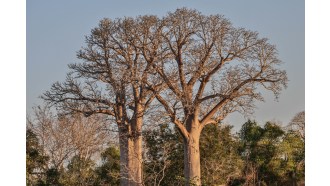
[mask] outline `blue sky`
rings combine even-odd
[[[26,83],[27,89],[26,100],[27,114],[31,114],[32,107],[42,103],[38,96],[50,88],[51,84],[57,81],[63,81],[68,70],[67,64],[80,61],[76,59],[76,53],[84,44],[84,36],[89,34],[91,29],[97,25],[99,20],[105,17],[112,18],[149,14],[153,14],[161,16],[180,7],[194,8],[205,14],[222,14],[238,27],[242,27],[259,32],[260,36],[269,38],[270,42],[276,45],[279,52],[280,59],[285,63],[281,67],[287,70],[289,81],[288,88],[282,92],[278,101],[274,101],[273,94],[265,93],[265,102],[257,103],[257,107],[253,118],[262,124],[267,121],[274,120],[287,124],[296,113],[305,110],[305,28],[304,1],[294,0],[287,1],[283,0],[273,1],[256,0],[214,1],[209,0],[199,1],[127,1],[109,1],[101,0],[97,1],[77,0],[66,1],[60,0],[54,1],[35,0],[27,2],[27,23],[26,34],[27,48]],[[245,120],[240,114],[233,114],[225,120],[236,127],[240,127]]]

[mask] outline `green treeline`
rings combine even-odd
[[[301,135],[300,131],[296,130],[292,127],[284,127],[272,122],[268,122],[262,126],[254,121],[250,120],[243,124],[239,132],[235,133],[232,131],[233,127],[228,125],[221,124],[215,125],[209,125],[203,129],[200,140],[200,144],[202,185],[208,186],[213,185],[300,185],[304,184],[305,170],[305,165],[304,160],[305,154],[304,139]],[[103,152],[99,152],[99,158],[97,161],[90,158],[86,158],[78,154],[70,158],[67,163],[60,167],[53,168],[49,162],[51,158],[45,154],[44,150],[33,130],[28,129],[26,133],[26,161],[27,185],[73,185],[119,185],[120,181],[120,154],[118,145],[114,144],[109,144]],[[184,155],[183,140],[178,130],[172,125],[163,124],[149,130],[145,130],[143,143],[145,148],[143,156],[143,185],[184,185]]]

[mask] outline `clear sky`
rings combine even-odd
[[[205,14],[222,14],[238,27],[242,27],[259,32],[260,36],[269,38],[271,43],[276,45],[279,53],[279,58],[284,62],[282,68],[287,70],[289,80],[288,88],[281,93],[279,100],[275,101],[272,94],[265,93],[265,102],[257,103],[257,108],[253,117],[262,124],[267,121],[272,120],[279,121],[285,125],[289,122],[296,113],[305,110],[305,17],[304,12],[305,6],[303,0],[279,0],[275,1],[255,0],[230,0],[226,1],[206,0],[195,1],[177,0],[157,1],[145,0],[133,1],[123,0],[119,1],[99,0],[92,1],[88,0],[72,0],[68,1],[60,0],[54,1],[35,0],[26,2],[27,8],[27,32],[26,36],[27,42],[27,92],[26,99],[27,114],[31,114],[33,107],[43,102],[37,97],[50,88],[51,84],[57,81],[63,81],[68,70],[67,64],[80,61],[76,59],[76,53],[84,44],[84,36],[89,34],[91,29],[97,26],[99,20],[106,17],[111,18],[152,14],[161,16],[180,7],[194,8]],[[238,114],[233,114],[225,120],[237,128],[246,120]]]

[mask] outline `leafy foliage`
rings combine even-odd
[[[205,185],[219,185],[229,183],[231,180],[241,176],[241,170],[243,167],[243,162],[238,153],[239,143],[238,139],[231,133],[232,126],[226,125],[210,125],[205,127],[202,133],[200,141],[201,161],[202,184]]]
[[[240,152],[242,157],[245,161],[244,176],[245,174],[245,183],[248,184],[283,185],[291,184],[296,185],[299,180],[304,181],[304,170],[303,166],[304,152],[304,140],[295,132],[291,131],[285,132],[280,126],[270,122],[267,122],[264,127],[259,126],[256,122],[250,120],[245,123],[239,133],[241,144],[241,148]]]
[[[292,130],[285,130],[280,126],[272,122],[268,122],[263,126],[258,125],[255,121],[250,120],[243,124],[241,129],[237,135],[232,133],[232,126],[220,124],[214,125],[207,125],[202,132],[200,139],[201,171],[203,176],[201,181],[202,185],[301,185],[304,183],[305,171],[305,152],[304,139],[299,132]],[[26,163],[27,185],[45,186],[56,185],[56,186],[85,185],[120,185],[120,153],[118,147],[111,145],[101,153],[99,166],[96,161],[86,157],[77,155],[72,158],[65,166],[57,168],[50,166],[48,157],[39,142],[38,137],[30,128],[26,133]],[[153,130],[146,130],[143,135],[145,148],[144,157],[144,185],[185,185],[184,172],[184,156],[183,139],[182,135],[174,125],[162,125]]]
[[[93,184],[95,179],[96,179],[96,175],[94,169],[94,162],[89,159],[86,159],[81,157],[77,155],[73,157],[67,167],[67,170],[63,176],[62,181],[64,185],[71,186],[77,186],[75,185],[84,186],[91,185]]]
[[[43,181],[44,177],[43,175],[46,169],[48,158],[49,157],[43,154],[43,149],[40,147],[39,142],[37,137],[33,132],[32,130],[28,129],[27,128],[26,135],[26,173],[27,185],[33,185],[39,182],[39,183]]]
[[[280,145],[279,150],[281,153],[283,158],[281,160],[281,166],[279,170],[277,171],[281,174],[282,180],[283,180],[288,184],[297,185],[297,182],[302,181],[304,181],[305,173],[305,149],[304,140],[299,133],[298,133],[294,131],[290,130],[285,135],[281,144]]]
[[[145,166],[145,181],[144,179],[146,185],[182,185],[184,182],[184,176],[183,172],[184,168],[183,159],[183,140],[176,128],[172,128],[168,125],[161,125],[158,129],[144,132],[144,136],[146,145]]]
[[[119,164],[120,157],[120,153],[118,149],[118,148],[110,146],[101,154],[102,160],[102,165],[96,168],[97,179],[96,181],[97,185],[119,185],[120,179],[120,162]]]

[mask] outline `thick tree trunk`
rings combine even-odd
[[[201,185],[200,164],[200,153],[199,144],[200,134],[201,132],[197,126],[197,124],[193,124],[191,129],[189,132],[189,139],[185,139],[184,142],[184,173],[186,182],[185,185],[187,186],[191,185],[195,185],[199,186]]]
[[[130,185],[134,186],[138,186],[142,185],[142,144],[142,137],[140,136],[135,136],[134,138],[133,136],[132,142],[133,146],[130,154],[131,158],[130,156],[130,167],[131,181]]]
[[[128,131],[127,126],[119,126],[119,137],[120,155],[120,185],[124,186],[129,185],[129,179],[130,175],[129,171],[130,169],[129,160],[129,156],[130,150],[132,145],[129,139]]]
[[[130,126],[124,125],[119,127],[120,154],[120,185],[125,186],[138,186],[142,185],[142,131],[142,127],[135,127],[142,125],[142,120],[137,120],[130,123]]]

